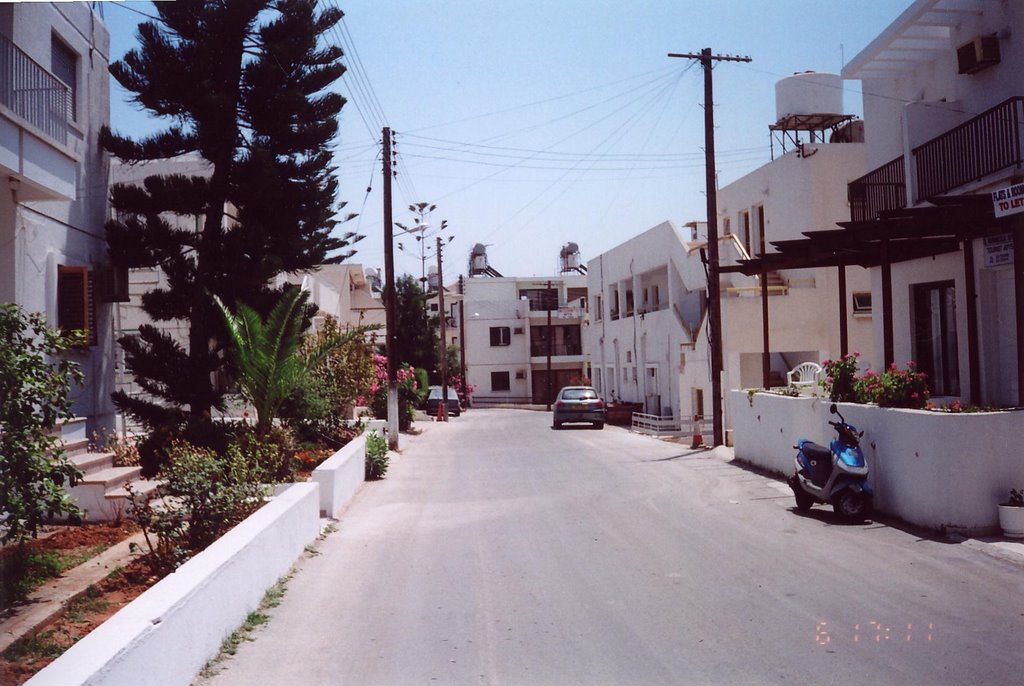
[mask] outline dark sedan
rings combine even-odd
[[[606,418],[606,410],[604,402],[593,387],[585,386],[566,386],[559,391],[553,410],[553,429],[560,429],[563,423],[570,422],[589,422],[597,429],[603,429]]]

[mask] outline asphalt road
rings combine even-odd
[[[823,507],[798,515],[786,485],[731,464],[721,457],[612,428],[551,431],[549,414],[514,410],[474,410],[446,425],[426,423],[422,435],[403,438],[402,453],[384,481],[367,484],[313,557],[304,560],[267,626],[225,663],[222,673],[201,683],[216,686],[266,684],[352,685],[460,684],[1020,684],[1024,680],[1024,559],[991,551],[984,545],[937,540],[875,522],[843,526]]]

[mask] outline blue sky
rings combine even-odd
[[[823,3],[818,0],[663,0],[640,2],[597,0],[495,1],[441,0],[329,0],[345,11],[345,21],[326,38],[346,49],[349,72],[336,86],[347,97],[335,156],[345,209],[361,215],[342,228],[366,234],[353,261],[380,268],[383,264],[380,128],[386,124],[396,132],[399,176],[394,185],[394,220],[411,225],[410,202],[434,202],[433,226],[446,219],[453,240],[445,251],[445,280],[465,271],[471,245],[487,243],[490,264],[506,276],[554,275],[560,246],[571,240],[579,244],[584,262],[666,219],[679,224],[705,218],[703,138],[703,76],[689,60],[667,58],[668,52],[687,53],[710,47],[715,53],[749,55],[752,63],[721,63],[714,71],[719,185],[727,184],[770,160],[769,124],[775,121],[774,83],[797,71],[837,72],[910,4],[911,0],[865,0]],[[105,3],[113,60],[134,46],[135,26],[154,10],[149,2]],[[112,124],[121,133],[139,135],[158,126],[124,102],[125,93],[112,84]],[[396,271],[419,275],[421,262],[414,239],[396,237],[409,252],[396,250]],[[844,82],[844,111],[860,115],[859,82]]]

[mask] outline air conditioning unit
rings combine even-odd
[[[961,46],[957,50],[958,74],[973,74],[993,66],[1001,61],[999,42],[997,34],[985,36],[977,36],[971,41]]]
[[[516,335],[523,335],[524,333],[524,328],[522,327],[515,327],[512,332]]]

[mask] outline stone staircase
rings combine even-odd
[[[60,425],[60,436],[69,459],[84,476],[80,482],[69,490],[69,494],[82,510],[83,521],[92,522],[116,521],[126,517],[130,497],[125,487],[130,482],[135,493],[148,496],[154,493],[159,482],[141,479],[141,468],[136,466],[114,467],[114,454],[109,452],[91,452],[86,432],[84,418],[76,418]]]

